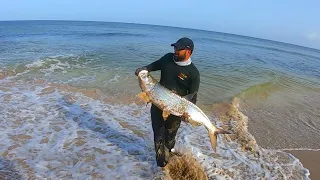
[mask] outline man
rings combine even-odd
[[[192,62],[190,58],[193,52],[194,48],[194,44],[192,40],[185,37],[180,39],[175,43],[171,44],[174,48],[174,53],[168,53],[166,54],[158,60],[146,66],[137,69],[135,72],[136,76],[141,70],[154,71],[161,70],[160,84],[179,95],[184,96],[190,94],[194,94],[194,95],[191,101],[195,104],[197,100],[197,93],[199,88],[200,80],[200,75],[198,70]],[[182,119],[179,117],[172,115],[169,116],[165,122],[162,116],[162,112],[159,108],[152,104],[151,109],[151,114],[152,126],[154,134],[154,143],[156,154],[156,160],[158,166],[163,167],[168,163],[169,153],[175,144],[175,138]]]

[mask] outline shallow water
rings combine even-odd
[[[205,31],[166,27],[117,23],[42,21],[17,22],[0,22],[0,66],[0,104],[1,134],[0,153],[4,164],[13,163],[5,171],[17,176],[15,169],[24,177],[39,178],[48,177],[65,179],[83,177],[122,179],[131,178],[148,179],[164,175],[155,165],[153,145],[153,135],[150,122],[149,108],[134,96],[140,92],[134,70],[138,67],[150,63],[171,50],[170,44],[182,36],[188,36],[195,40],[196,50],[192,58],[201,73],[201,82],[198,105],[215,121],[222,123],[214,114],[221,103],[231,101],[235,96],[240,99],[239,108],[235,107],[240,117],[237,121],[245,123],[248,116],[248,129],[242,130],[247,134],[236,139],[252,137],[260,154],[242,150],[240,141],[227,141],[229,136],[221,136],[217,154],[212,153],[206,131],[202,127],[194,128],[184,123],[179,131],[177,148],[182,152],[191,151],[206,170],[209,177],[230,177],[236,179],[265,177],[287,179],[294,177],[306,177],[308,173],[297,159],[281,151],[281,149],[320,149],[317,141],[320,136],[320,105],[320,51],[292,45],[252,38]],[[153,72],[154,77],[159,78],[159,72]],[[234,127],[240,125],[232,122]]]
[[[24,178],[38,179],[45,178],[55,178],[68,179],[72,178],[123,179],[150,179],[164,175],[162,171],[155,166],[152,131],[149,113],[150,106],[146,106],[134,97],[128,97],[122,100],[110,98],[106,94],[98,95],[94,91],[81,89],[73,87],[49,83],[42,80],[16,80],[12,77],[2,80],[2,88],[9,88],[1,92],[1,116],[2,122],[0,127],[1,133],[0,145],[2,158],[15,164],[11,166],[4,165],[1,171],[7,176],[20,176]],[[259,154],[249,151],[243,151],[240,144],[227,137],[219,137],[217,153],[213,153],[206,130],[202,127],[195,128],[190,125],[184,123],[178,133],[176,151],[183,153],[192,153],[204,169],[209,178],[232,178],[236,179],[249,178],[276,178],[307,177],[308,172],[297,159],[284,152],[257,148]],[[237,121],[245,121],[244,116]],[[8,169],[12,167],[17,171]],[[236,128],[240,125],[232,125]],[[12,171],[12,175],[7,175]]]

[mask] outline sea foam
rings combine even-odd
[[[163,172],[156,166],[152,130],[149,111],[150,105],[146,106],[136,101],[131,102],[122,100],[116,101],[111,98],[115,94],[108,94],[101,98],[90,98],[84,91],[69,87],[54,85],[45,81],[15,80],[13,76],[11,79],[6,78],[1,81],[0,90],[0,118],[2,120],[0,128],[0,151],[2,160],[11,164],[10,169],[2,172],[17,172],[16,176],[20,175],[25,178],[37,179],[48,178],[71,179],[86,179],[90,178],[103,179],[151,179],[164,176]],[[256,151],[243,150],[241,142],[224,135],[218,135],[218,145],[216,154],[212,151],[207,131],[203,126],[195,128],[183,122],[177,136],[176,151],[183,153],[191,153],[203,168],[209,179],[290,179],[294,178],[303,179],[308,179],[309,171],[303,167],[299,160],[291,155],[281,151],[263,149],[256,144]],[[230,118],[230,124],[237,125],[236,119]],[[214,120],[223,124],[219,118],[210,117]],[[5,177],[9,177],[8,173],[3,173]],[[1,163],[3,170],[5,163]],[[6,87],[6,91],[1,90]]]

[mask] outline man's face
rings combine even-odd
[[[175,46],[174,48],[174,56],[176,61],[182,61],[188,59],[190,57],[191,51],[189,49],[177,50]]]

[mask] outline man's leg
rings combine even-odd
[[[169,150],[171,153],[171,149],[174,148],[175,144],[175,139],[176,135],[181,123],[181,118],[176,116],[171,115],[171,116],[167,117],[169,118],[165,121],[165,145]]]
[[[151,108],[151,115],[152,125],[154,136],[154,144],[155,148],[157,165],[161,167],[164,167],[167,163],[168,160],[166,159],[169,157],[165,156],[168,154],[167,150],[164,145],[165,145],[165,124],[162,115],[162,111],[158,108],[156,106],[152,105]]]

